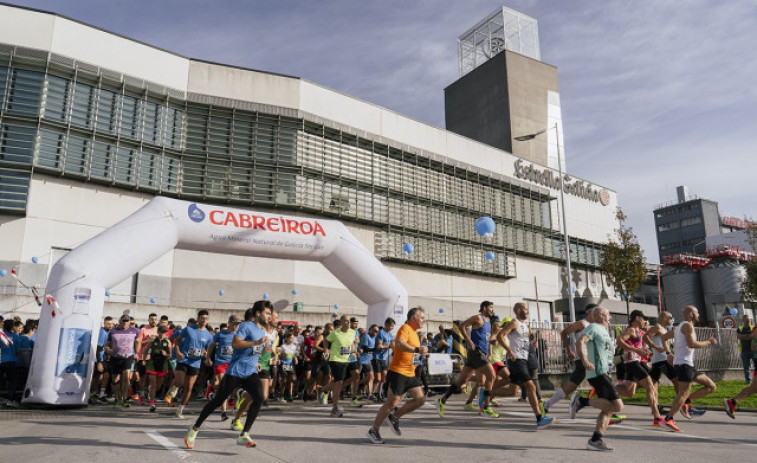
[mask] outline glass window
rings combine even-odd
[[[15,114],[38,117],[40,113],[40,105],[42,98],[42,91],[44,83],[44,74],[39,72],[15,69],[12,72],[11,80],[7,102],[7,112],[10,114]]]
[[[69,136],[67,141],[64,165],[64,169],[66,172],[83,175],[88,175],[88,158],[91,141],[83,138],[71,135]]]
[[[118,98],[116,93],[112,91],[100,88],[97,102],[96,129],[97,131],[114,134],[116,130],[117,120]]]
[[[4,161],[10,163],[27,164],[31,164],[33,159],[33,152],[36,136],[36,128],[13,125],[1,125],[0,136],[0,161]]]
[[[118,147],[116,150],[115,173],[115,181],[133,184],[135,183],[136,159],[136,150],[125,147]]]
[[[65,138],[64,134],[45,129],[40,129],[37,136],[37,141],[35,149],[35,163],[39,166],[56,169],[61,169],[61,165],[63,153]]]
[[[94,101],[96,93],[95,88],[90,85],[79,83],[74,84],[73,92],[71,118],[71,124],[76,126],[92,128],[94,116]]]
[[[5,66],[0,66],[0,113],[4,110],[5,106],[6,86],[7,88],[8,76],[9,68]]]
[[[133,97],[125,95],[119,95],[120,105],[120,123],[118,133],[122,136],[134,139],[137,139],[138,118],[137,105],[137,99]]]
[[[0,167],[0,210],[25,212],[28,192],[31,174],[28,172],[22,172]]]
[[[108,143],[97,141],[92,144],[92,157],[91,176],[102,179],[113,179],[113,165],[115,157],[115,147]]]
[[[69,104],[70,82],[69,80],[55,76],[48,75],[45,83],[43,111],[43,118],[57,122],[63,123],[67,122]]]

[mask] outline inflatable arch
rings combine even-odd
[[[367,304],[368,324],[382,324],[387,316],[404,321],[407,308],[407,292],[399,282],[347,229],[341,222],[280,215],[192,203],[157,196],[135,213],[76,248],[55,264],[50,273],[28,380],[24,393],[23,403],[70,406],[87,404],[106,289],[124,280],[173,248],[260,257],[318,261],[362,301]]]

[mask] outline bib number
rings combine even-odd
[[[282,364],[282,368],[284,372],[293,372],[294,370],[293,365],[291,364]]]
[[[339,354],[342,355],[349,355],[350,353],[350,347],[348,346],[341,346],[339,349]]]
[[[200,358],[202,354],[202,349],[200,348],[189,348],[187,354],[188,358]]]
[[[257,345],[252,347],[252,351],[253,355],[258,355],[263,351],[264,347],[264,345]]]
[[[232,346],[224,346],[221,350],[221,356],[226,357],[228,357],[233,355],[233,350]]]

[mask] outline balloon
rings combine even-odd
[[[221,289],[218,292],[218,293],[220,296],[224,296],[225,294],[225,290]]]
[[[444,308],[440,308],[438,309],[439,313],[444,313]]]
[[[110,290],[106,290],[105,292],[105,296],[108,297],[112,294],[111,293]]]
[[[493,262],[495,258],[495,254],[493,252],[489,251],[488,251],[485,256],[486,260],[490,262]]]
[[[733,317],[734,316],[738,315],[738,309],[736,308],[732,308],[730,309],[730,313]]]
[[[290,292],[294,295],[297,295],[298,294],[298,290],[296,289],[294,289]]]
[[[1,269],[3,270],[0,270],[0,277],[5,277],[7,275],[7,271],[5,269]]]
[[[334,306],[333,306],[335,310],[338,310],[339,308],[339,304],[334,304]]]
[[[268,293],[264,293],[262,296],[264,300],[267,300],[269,298],[269,294]]]
[[[39,260],[37,260],[39,259],[35,256],[31,258],[32,263],[37,264]]]
[[[496,227],[495,223],[491,217],[483,216],[476,220],[475,225],[476,232],[481,236],[486,237],[492,237]]]
[[[149,302],[153,304],[157,302],[156,298],[152,297],[151,297],[149,301]]]
[[[403,246],[403,252],[404,252],[409,255],[410,254],[412,254],[414,250],[414,245],[410,243],[405,243]]]

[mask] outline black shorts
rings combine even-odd
[[[405,376],[396,372],[389,370],[387,374],[386,384],[396,396],[403,396],[407,391],[416,387],[421,387],[421,382],[419,377],[415,375],[411,377]]]
[[[260,379],[270,379],[272,378],[271,374],[270,369],[261,369],[258,373]]]
[[[587,380],[589,383],[595,390],[597,398],[605,399],[610,401],[619,400],[620,398],[613,384],[613,382],[609,375],[603,374]]]
[[[576,385],[580,385],[586,377],[586,371],[582,361],[580,359],[576,359],[573,363],[574,363],[574,370],[571,375],[569,381]]]
[[[526,382],[533,380],[526,359],[516,359],[513,363],[513,361],[508,360],[507,364],[510,374],[510,378],[511,382],[517,385],[522,386]]]
[[[333,381],[337,382],[345,380],[348,376],[347,372],[348,370],[348,364],[340,362],[329,362],[329,366],[331,371],[331,375],[333,376]]]
[[[111,373],[115,375],[120,375],[123,371],[127,370],[131,370],[134,362],[134,356],[126,357],[111,356],[109,364]]]
[[[671,365],[665,360],[656,362],[652,365],[650,372],[650,376],[654,382],[659,382],[663,373],[671,381],[678,378],[677,377],[675,368]]]
[[[324,360],[320,360],[322,361],[312,363],[311,374],[314,376],[321,372],[326,375],[330,374],[331,370],[328,362]]]
[[[472,368],[476,370],[489,364],[488,354],[484,353],[479,349],[475,349],[473,350],[468,350],[464,367]]]
[[[357,361],[353,362],[348,363],[348,371],[352,371],[355,370],[359,372],[361,368],[360,365],[361,364]]]
[[[388,362],[385,360],[377,359],[373,359],[374,372],[379,373],[388,371]]]
[[[365,364],[360,364],[360,371],[361,375],[365,375],[369,373],[373,373],[374,371],[374,367],[372,363],[369,363]]]
[[[643,380],[649,376],[649,374],[646,368],[642,366],[640,361],[635,361],[626,363],[626,379],[631,381],[636,382]]]
[[[698,371],[692,366],[685,364],[680,365],[676,365],[674,366],[678,380],[679,382],[690,383],[698,376],[704,373]]]
[[[200,371],[200,368],[195,368],[183,363],[178,363],[176,367],[176,371],[183,371],[188,376],[198,376]]]

